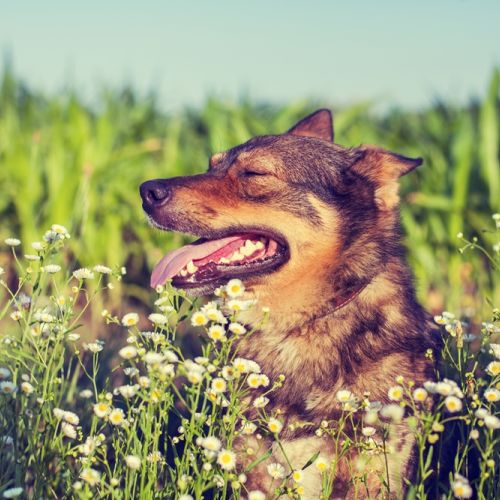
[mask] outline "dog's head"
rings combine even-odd
[[[174,286],[187,289],[196,294],[207,294],[232,278],[240,278],[246,286],[261,295],[281,294],[292,285],[306,292],[319,288],[325,279],[334,280],[336,289],[354,285],[356,281],[369,279],[374,267],[393,244],[398,198],[398,178],[422,163],[420,159],[411,159],[369,146],[348,149],[333,143],[333,130],[331,114],[328,110],[320,110],[300,121],[285,134],[257,137],[243,144],[211,157],[207,172],[199,175],[147,181],[140,188],[144,209],[155,226],[165,230],[184,232],[201,238],[192,244],[167,254],[154,269],[151,284],[157,286],[171,279]]]

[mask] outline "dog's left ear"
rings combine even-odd
[[[311,137],[324,140],[329,142],[333,142],[334,135],[332,115],[329,109],[321,109],[303,118],[286,133],[291,135],[300,136]]]
[[[380,210],[391,210],[396,207],[399,201],[399,178],[407,174],[422,164],[423,158],[410,158],[373,146],[363,146],[358,150],[361,154],[361,158],[352,165],[352,170],[370,180],[375,185],[375,203]]]

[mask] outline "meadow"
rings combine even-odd
[[[153,96],[139,96],[131,88],[103,92],[98,104],[87,106],[75,92],[47,97],[28,88],[6,69],[0,87],[0,492],[6,498],[200,498],[204,497],[264,499],[260,491],[246,491],[247,472],[271,455],[267,449],[236,449],[240,435],[272,436],[278,447],[283,417],[266,413],[266,398],[284,382],[269,379],[253,361],[234,357],[230,348],[240,335],[252,335],[237,319],[240,308],[259,307],[264,321],[269,313],[264,304],[248,304],[240,299],[242,284],[235,282],[221,289],[217,298],[205,304],[169,288],[149,289],[149,270],[162,254],[183,242],[183,236],[161,233],[146,225],[137,190],[143,180],[202,172],[210,154],[243,142],[254,135],[281,132],[323,103],[303,102],[282,106],[208,99],[203,107],[166,114]],[[414,270],[419,298],[435,316],[444,337],[443,361],[436,382],[416,388],[411,380],[395,379],[388,406],[341,391],[336,395],[344,417],[338,422],[323,422],[315,432],[336,444],[339,460],[331,463],[320,456],[305,456],[303,468],[289,471],[285,463],[269,463],[268,469],[277,497],[299,498],[306,493],[300,483],[305,469],[315,466],[322,474],[323,499],[331,493],[339,463],[353,446],[363,458],[353,465],[353,487],[362,496],[371,466],[385,458],[392,427],[407,417],[417,439],[420,460],[416,478],[408,487],[407,498],[499,498],[498,479],[500,374],[499,283],[500,227],[499,102],[500,73],[495,70],[483,96],[464,106],[438,101],[419,111],[393,109],[379,114],[368,101],[335,112],[336,141],[343,145],[376,144],[409,156],[424,156],[425,165],[403,179],[401,217],[410,264]],[[451,468],[445,471],[441,456],[451,447]],[[257,420],[245,418],[249,405],[259,408]],[[356,430],[354,437],[344,431],[352,424]],[[386,481],[384,495],[394,493]]]

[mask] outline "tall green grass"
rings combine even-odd
[[[0,82],[0,239],[13,234],[20,235],[27,253],[41,228],[57,222],[68,227],[77,241],[75,253],[83,265],[98,262],[110,265],[126,262],[130,272],[123,285],[111,298],[117,304],[124,295],[148,302],[147,271],[163,252],[179,244],[182,237],[153,231],[146,223],[138,194],[138,185],[145,179],[190,174],[204,170],[210,153],[233,146],[257,134],[281,132],[316,107],[317,103],[301,102],[283,106],[271,106],[242,101],[235,104],[209,97],[203,107],[172,113],[163,112],[153,96],[140,97],[130,88],[103,92],[98,105],[90,109],[74,91],[48,97],[28,88],[7,69]],[[425,165],[403,180],[402,218],[411,263],[416,275],[420,297],[431,309],[464,308],[474,312],[500,292],[486,260],[477,257],[464,264],[457,254],[459,231],[477,235],[481,244],[490,249],[495,242],[491,234],[483,231],[492,213],[500,211],[499,124],[499,72],[495,70],[483,97],[464,107],[439,101],[418,112],[394,109],[381,115],[374,112],[372,103],[363,103],[347,108],[335,109],[336,140],[343,145],[374,143],[404,154],[425,157]],[[474,294],[477,281],[488,292],[486,297]],[[0,265],[8,266],[10,255],[0,253]]]

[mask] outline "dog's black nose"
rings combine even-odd
[[[140,187],[140,193],[143,200],[143,204],[145,208],[154,208],[163,205],[168,202],[171,196],[171,189],[163,182],[159,180],[151,180],[143,183]]]

